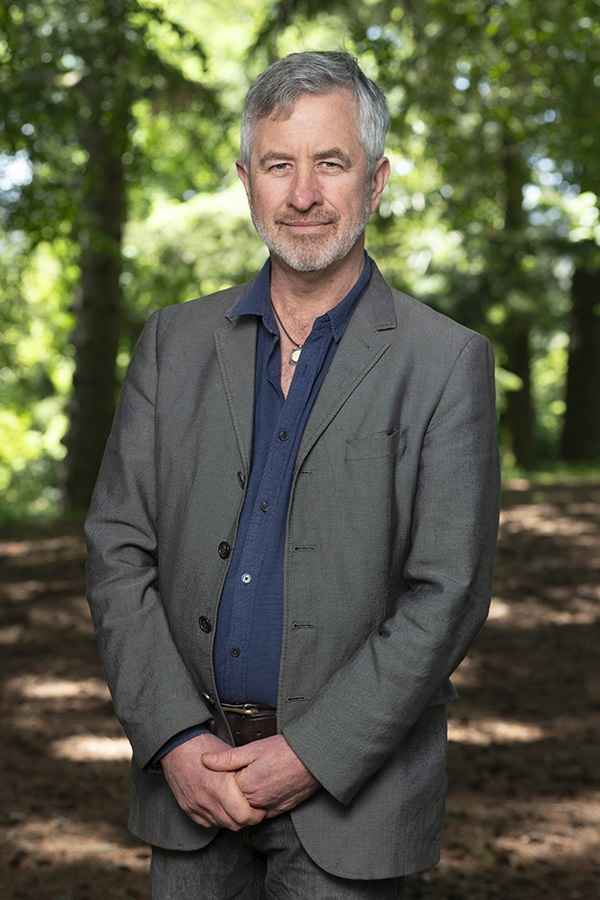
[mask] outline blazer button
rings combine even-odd
[[[206,616],[201,616],[198,621],[200,628],[203,632],[208,633],[212,630],[212,626],[210,621]]]
[[[227,559],[231,552],[231,548],[228,542],[223,541],[219,544],[218,548],[218,552],[219,556],[223,559]]]
[[[246,482],[246,478],[245,474],[241,471],[238,471],[237,474],[238,483],[242,489],[245,487]]]

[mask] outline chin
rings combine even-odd
[[[355,245],[358,237],[353,235],[353,239],[334,246],[320,248],[316,247],[292,248],[279,242],[270,242],[267,246],[270,252],[278,257],[291,268],[299,272],[306,272],[321,271],[328,268],[333,264],[347,257]]]

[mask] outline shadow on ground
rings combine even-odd
[[[517,485],[506,489],[491,617],[455,678],[462,698],[449,709],[450,723],[448,818],[441,866],[410,878],[409,897],[429,900],[477,900],[483,898],[588,900],[600,894],[600,783],[597,772],[600,731],[600,687],[597,664],[600,641],[600,483],[544,486]],[[147,872],[149,852],[125,830],[128,800],[128,746],[115,720],[96,651],[84,594],[84,551],[79,523],[4,529],[0,532],[0,639],[2,658],[2,776],[0,788],[0,899],[55,900],[150,900]]]

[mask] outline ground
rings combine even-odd
[[[598,771],[600,738],[599,617],[600,583],[600,482],[544,486],[515,482],[506,488],[491,617],[455,677],[462,699],[450,706],[449,790],[448,813],[442,860],[437,869],[410,877],[408,897],[414,900],[543,900],[590,900],[600,895],[600,780]],[[2,659],[2,725],[0,799],[0,899],[5,900],[149,900],[148,850],[127,833],[128,747],[113,716],[96,651],[84,596],[83,548],[80,522],[1,529],[0,546],[1,581],[0,636]]]

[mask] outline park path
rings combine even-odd
[[[455,678],[462,700],[450,706],[449,797],[443,856],[438,869],[411,877],[408,898],[423,900],[547,900],[587,900],[600,895],[600,669],[600,482],[533,486],[515,481],[506,486],[491,616]],[[129,748],[114,719],[95,648],[84,593],[84,553],[80,523],[52,524],[0,529],[0,651],[2,660],[0,774],[0,900],[148,900],[148,851],[126,832]]]

